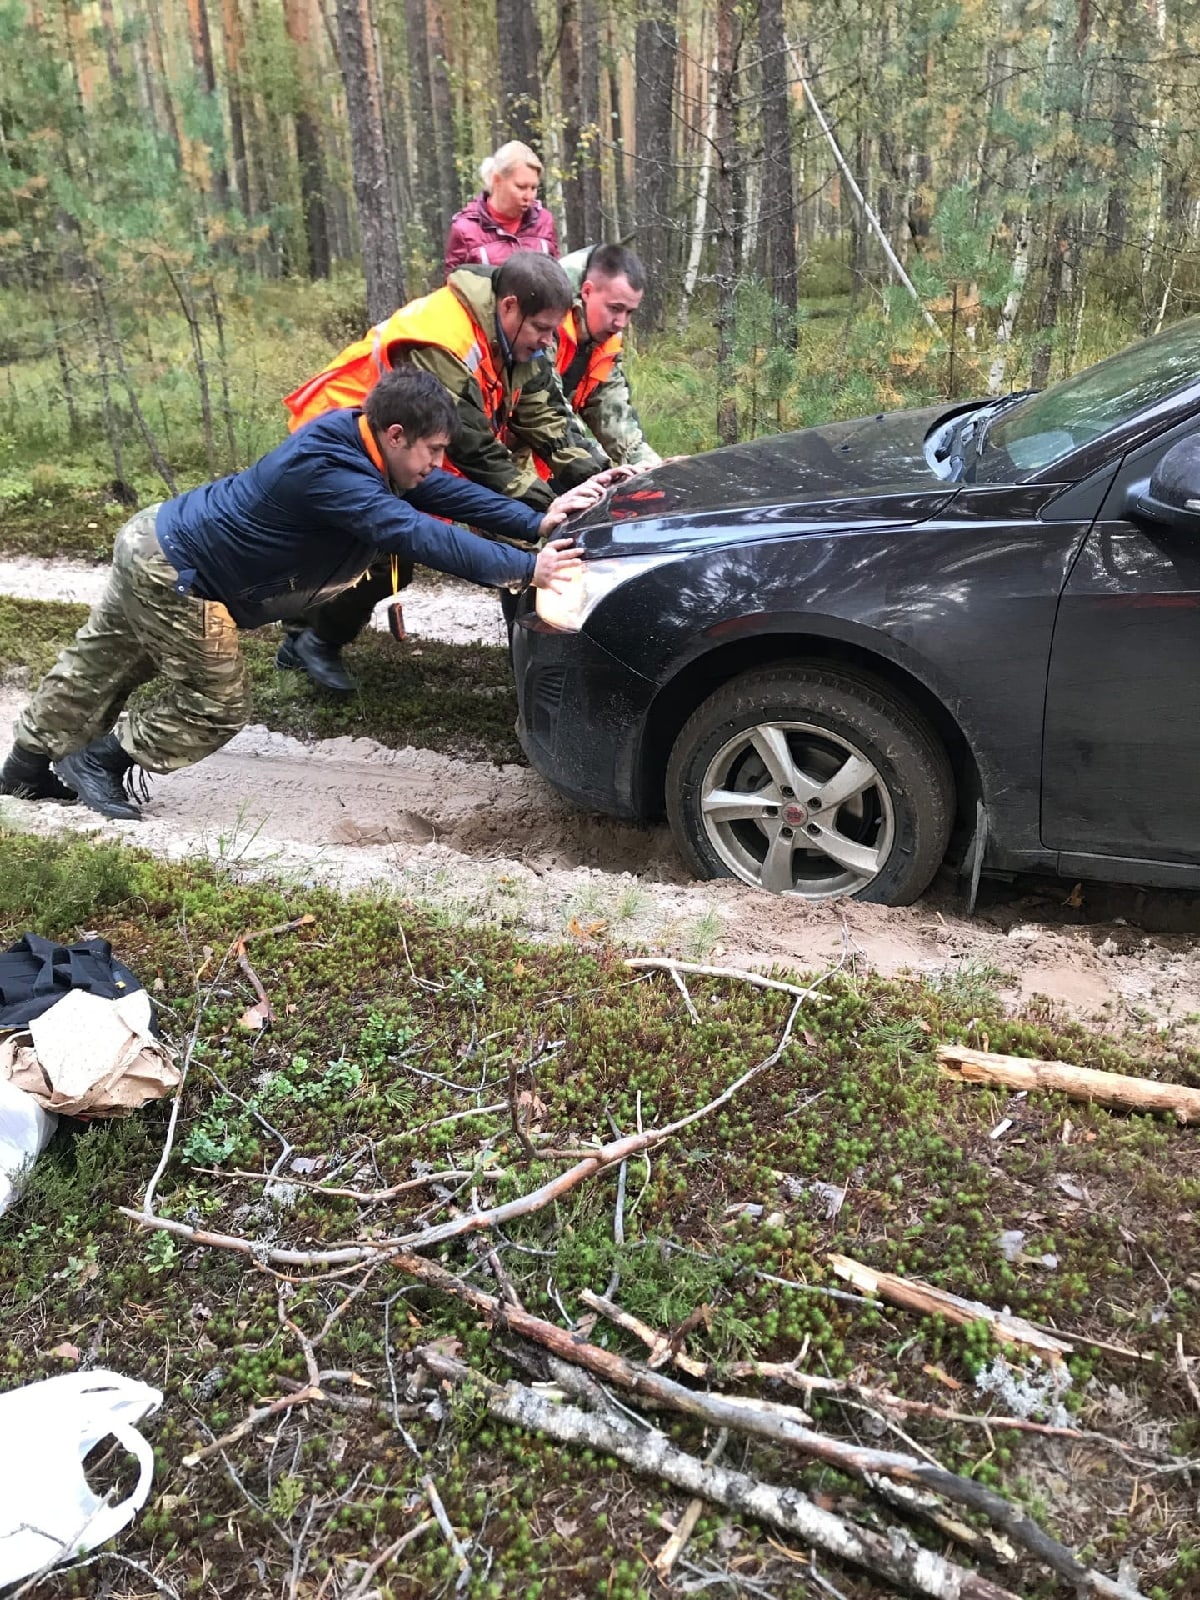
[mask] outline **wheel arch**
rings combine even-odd
[[[787,660],[799,660],[866,674],[885,685],[927,722],[944,746],[954,774],[958,827],[973,826],[975,801],[983,791],[977,759],[962,726],[943,700],[923,679],[868,643],[813,631],[790,630],[757,634],[720,643],[687,663],[658,693],[645,720],[638,760],[636,791],[642,815],[657,815],[664,809],[666,771],[672,747],[684,723],[704,700],[723,684],[745,672]]]

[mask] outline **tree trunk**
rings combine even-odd
[[[734,0],[716,0],[717,62],[715,154],[716,170],[716,249],[718,405],[718,435],[722,444],[736,443],[738,436],[738,417],[733,368],[736,299],[733,178],[734,110]]]
[[[238,0],[222,0],[222,29],[224,48],[226,91],[229,111],[231,145],[233,157],[234,184],[244,213],[249,219],[257,211],[256,198],[252,195],[247,150],[241,78],[241,64],[245,56],[245,45]]]
[[[507,129],[505,138],[515,138],[534,146],[541,142],[543,130],[539,61],[542,45],[540,31],[532,0],[496,0],[499,72],[497,80],[501,87],[501,113]]]
[[[431,85],[426,0],[405,0],[406,40],[412,122],[415,135],[410,152],[410,167],[414,180],[414,192],[418,200],[419,216],[429,237],[431,249],[439,258],[445,239],[442,198],[440,194],[440,175],[429,171],[430,163],[422,156],[429,148],[434,123]]]
[[[605,241],[601,202],[600,129],[600,95],[599,72],[600,46],[597,0],[581,0],[581,63],[580,86],[581,151],[579,177],[583,225],[583,243],[593,244]]]
[[[194,67],[203,92],[209,99],[215,110],[218,104],[216,78],[207,7],[207,0],[187,0],[190,42]],[[228,174],[219,152],[209,147],[208,157],[213,198],[219,209],[228,205],[229,189]]]
[[[627,155],[625,136],[625,121],[622,110],[620,58],[618,50],[613,10],[610,5],[606,18],[608,64],[607,75],[609,98],[609,133],[612,149],[612,188],[613,216],[611,234],[614,239],[621,239],[632,230],[634,219],[628,189]]]
[[[180,126],[170,89],[170,79],[166,71],[163,31],[158,0],[146,0],[147,12],[149,20],[149,38],[153,69],[152,79],[161,94],[166,121],[170,136],[182,160],[184,145]]]
[[[761,58],[764,146],[761,212],[768,266],[768,280],[775,305],[774,340],[794,347],[796,334],[797,261],[796,257],[794,189],[787,63],[782,0],[759,0],[759,41]]]
[[[285,26],[293,48],[296,85],[294,127],[307,257],[307,275],[327,279],[331,270],[331,256],[325,196],[324,158],[315,106],[315,60],[311,32],[311,0],[284,0]]]
[[[438,205],[437,220],[437,235],[441,245],[445,242],[451,219],[459,207],[459,186],[454,161],[454,128],[449,77],[447,68],[445,34],[442,0],[427,0],[426,21],[428,37],[430,68],[430,86],[433,118],[432,133],[436,163]]]
[[[1035,155],[1031,160],[1028,185],[1022,211],[1014,227],[1013,249],[1010,282],[995,336],[996,351],[989,371],[987,391],[990,395],[998,395],[1003,391],[1007,351],[1020,309],[1028,273],[1032,221],[1031,198],[1038,171],[1038,160]]]
[[[120,60],[119,45],[113,4],[113,0],[100,0],[99,7],[102,33],[110,82],[115,98],[118,102],[123,98],[125,83],[125,74]]]
[[[641,312],[643,325],[659,330],[663,323],[668,270],[668,224],[671,193],[672,103],[676,49],[676,0],[658,0],[651,13],[637,23],[635,47],[636,95],[636,244],[647,271],[647,286]]]
[[[708,91],[708,107],[700,152],[701,166],[697,185],[690,246],[678,314],[678,331],[682,334],[686,329],[691,298],[695,291],[704,245],[716,128],[717,105],[718,63],[714,55]]]
[[[383,134],[376,111],[378,100],[369,77],[369,60],[363,7],[358,0],[337,0],[338,39],[350,130],[354,189],[361,236],[369,321],[381,320],[407,299],[399,252],[397,221],[393,211],[391,185],[386,164]]]
[[[563,179],[562,185],[563,199],[564,249],[578,249],[585,241],[583,201],[579,176],[583,119],[581,104],[581,49],[579,0],[560,0],[559,59],[562,101]]]
[[[1046,241],[1045,268],[1036,324],[1037,334],[1031,361],[1031,388],[1038,389],[1045,387],[1048,379],[1053,347],[1051,335],[1057,324],[1062,290],[1064,262],[1068,243],[1067,234],[1068,222],[1065,214],[1060,214]]]

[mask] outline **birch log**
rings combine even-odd
[[[1200,1122],[1200,1089],[1073,1065],[1063,1062],[1012,1056],[975,1050],[955,1045],[942,1045],[936,1054],[944,1075],[960,1081],[999,1085],[1022,1090],[1054,1090],[1073,1098],[1121,1109],[1171,1113],[1183,1124]]]

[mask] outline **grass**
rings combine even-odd
[[[706,1304],[709,1320],[687,1342],[697,1356],[787,1358],[806,1345],[808,1366],[971,1410],[988,1409],[972,1380],[995,1352],[977,1330],[829,1299],[798,1286],[828,1284],[831,1250],[1059,1325],[1078,1339],[1066,1403],[1083,1424],[1121,1433],[1118,1399],[1161,1444],[1200,1454],[1200,1424],[1175,1365],[1176,1336],[1194,1353],[1200,1324],[1200,1163],[1193,1131],[1037,1095],[1024,1100],[942,1081],[932,1051],[949,1039],[1200,1083],[1200,1058],[1165,1037],[1137,1036],[1128,1044],[1002,1012],[983,983],[938,988],[840,974],[806,1004],[784,1057],[745,1094],[630,1170],[623,1248],[613,1244],[614,1173],[588,1183],[495,1241],[527,1308],[558,1321],[580,1293],[621,1271],[619,1301],[664,1329]],[[374,1188],[435,1166],[502,1169],[485,1193],[510,1199],[560,1170],[553,1162],[524,1167],[505,1112],[443,1122],[455,1112],[505,1099],[510,1060],[537,1103],[536,1127],[560,1146],[666,1120],[701,1105],[774,1047],[787,1012],[786,996],[694,978],[697,1025],[665,976],[635,982],[609,949],[530,945],[488,930],[467,930],[390,899],[242,884],[205,865],[158,863],[116,847],[0,832],[0,945],[29,928],[65,940],[96,929],[155,992],[168,1037],[197,1039],[174,1153],[157,1194],[161,1210],[211,1229],[322,1247],[369,1229],[403,1233],[432,1196],[419,1190],[382,1209],[294,1190],[285,1205],[235,1170],[268,1172],[286,1142],[342,1185]],[[241,1258],[138,1232],[114,1208],[137,1204],[163,1144],[167,1107],[157,1104],[124,1122],[64,1127],[41,1159],[20,1204],[0,1221],[0,1363],[6,1384],[29,1382],[74,1365],[68,1346],[165,1389],[164,1409],[149,1424],[158,1466],[151,1500],[117,1545],[185,1595],[280,1592],[301,1544],[309,1586],[396,1537],[416,1519],[422,1472],[434,1475],[455,1529],[491,1550],[491,1567],[466,1589],[470,1595],[654,1594],[647,1570],[683,1500],[613,1467],[495,1424],[466,1396],[405,1420],[420,1460],[385,1420],[314,1407],[286,1414],[195,1471],[182,1466],[186,1453],[305,1376],[299,1346],[277,1318],[278,1283]],[[907,1418],[905,1427],[944,1462],[1031,1506],[1110,1574],[1131,1554],[1149,1594],[1182,1596],[1194,1541],[1187,1484],[1168,1475],[1140,1497],[1121,1458],[1073,1445],[1069,1480],[1045,1440]],[[525,1375],[474,1318],[382,1266],[321,1346],[321,1366],[355,1371],[384,1401],[408,1380],[407,1351],[435,1336],[458,1340],[464,1357],[496,1376]],[[250,947],[278,1020],[263,1034],[237,1025],[254,993],[223,953],[239,930],[272,927],[305,911],[313,924]],[[384,1596],[430,1596],[455,1580],[451,1554],[436,1537],[414,1545],[384,1580]],[[753,1523],[738,1524],[738,1572],[753,1583],[796,1581]],[[754,1446],[747,1469],[844,1501],[845,1483]],[[348,1286],[296,1276],[289,1316],[314,1333]],[[692,1558],[726,1561],[719,1514],[701,1520]],[[45,1596],[96,1593],[97,1573],[47,1579]],[[818,1180],[848,1190],[836,1219],[800,1186]],[[1035,1568],[1018,1566],[1000,1581],[1030,1597],[1049,1592]],[[440,1252],[452,1271],[482,1271],[478,1253],[463,1243]],[[847,1597],[881,1594],[870,1582],[822,1564]],[[1088,1346],[1087,1333],[1151,1355],[1144,1366]],[[845,1436],[855,1416],[824,1400],[817,1422]],[[996,1240],[1013,1227],[1026,1231],[1024,1257],[1008,1262]],[[988,1137],[1002,1114],[1017,1124],[1000,1144]],[[593,1336],[630,1350],[624,1336],[598,1326]],[[669,1430],[694,1449],[702,1440],[685,1426]]]
[[[241,644],[251,677],[255,718],[275,730],[303,738],[368,737],[390,746],[416,745],[450,755],[502,762],[524,762],[514,731],[517,709],[508,652],[500,647],[410,640],[398,645],[389,635],[368,630],[346,651],[346,663],[357,683],[357,693],[344,701],[316,689],[301,671],[277,671],[273,661],[282,633],[273,627],[242,636]],[[45,671],[88,613],[82,605],[0,598],[0,678],[17,673],[32,686]]]

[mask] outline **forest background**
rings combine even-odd
[[[1193,0],[832,0],[560,0],[134,0],[0,0],[0,504],[55,501],[104,481],[130,501],[247,464],[284,434],[280,397],[374,319],[441,281],[441,247],[451,215],[477,187],[478,160],[507,137],[527,138],[546,158],[545,197],[568,249],[609,238],[631,242],[651,273],[631,363],[642,420],[659,450],[673,452],[902,404],[1042,385],[1190,310],[1198,295],[1200,18]]]

